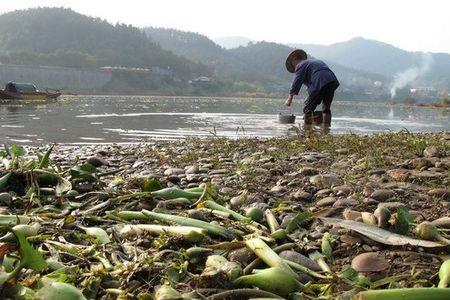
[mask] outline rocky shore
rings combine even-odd
[[[365,290],[429,287],[439,284],[438,269],[450,254],[448,245],[434,236],[420,233],[418,224],[428,221],[445,238],[450,227],[450,133],[420,134],[402,132],[367,136],[345,135],[319,135],[293,139],[192,139],[176,142],[152,142],[135,145],[106,145],[74,147],[26,147],[26,154],[19,149],[3,153],[4,165],[0,167],[0,177],[8,177],[4,184],[0,182],[0,223],[6,236],[10,226],[22,223],[40,228],[31,234],[25,233],[30,245],[45,262],[40,269],[25,263],[18,272],[1,283],[2,298],[16,295],[42,297],[46,288],[51,292],[56,282],[65,282],[89,299],[204,299],[240,299],[284,297],[290,299],[347,299]],[[255,269],[275,267],[251,246],[252,238],[262,242],[278,253],[295,273],[295,289],[279,291],[278,287],[244,283],[239,278]],[[179,216],[219,226],[229,234],[218,234],[211,229],[199,229],[195,238],[174,233],[167,227],[158,233],[153,229],[132,226],[138,224],[152,224],[160,226],[187,226],[177,219],[163,221],[161,215]],[[11,239],[0,238],[0,256],[3,260],[3,273],[10,273],[24,258],[21,239],[17,235]],[[7,223],[1,217],[9,215],[21,216]],[[187,193],[172,196],[166,188]],[[224,262],[212,263],[214,256],[221,256]]]

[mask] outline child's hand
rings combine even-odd
[[[284,105],[289,107],[290,106],[291,106],[293,98],[293,95],[289,95],[287,99],[284,104]]]

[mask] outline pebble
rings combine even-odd
[[[367,246],[368,252],[361,254],[352,259],[351,267],[358,272],[368,273],[375,272],[379,272],[387,270],[390,266],[387,260],[377,252],[369,252],[373,250],[370,246],[366,245],[362,247]]]
[[[362,247],[363,250],[367,252],[368,252],[372,251],[372,247],[366,244],[363,244]]]
[[[420,169],[424,167],[427,168],[432,166],[433,165],[431,161],[429,159],[418,157],[420,158],[415,158],[410,161],[410,165],[414,168],[416,169]]]
[[[428,190],[428,195],[438,198],[441,198],[446,200],[450,200],[450,189],[442,188],[436,188],[429,191]]]
[[[199,172],[199,167],[196,165],[192,166],[191,166],[187,168],[185,173],[188,174],[198,174]]]
[[[326,174],[312,176],[310,179],[310,182],[315,185],[322,188],[330,188],[336,185],[342,184],[342,180],[334,174],[330,173]]]
[[[333,205],[333,207],[353,207],[357,205],[358,203],[356,199],[350,198],[344,198],[336,201]]]
[[[365,186],[363,189],[363,196],[368,197],[373,193],[374,189],[373,187],[369,186]]]
[[[229,173],[230,171],[227,169],[216,169],[218,170],[213,170],[209,172],[209,175],[225,175]]]
[[[293,196],[294,200],[299,201],[310,201],[312,198],[312,194],[302,190],[299,190],[295,192]]]
[[[223,187],[218,191],[222,194],[226,194],[233,193],[234,191],[234,189],[229,187]]]
[[[322,190],[318,190],[316,193],[316,197],[324,197],[329,195],[333,192],[332,191],[331,189],[320,189]]]
[[[361,244],[361,242],[362,242],[360,238],[356,237],[346,234],[340,236],[340,241],[349,245],[354,245]]]
[[[386,202],[378,204],[381,206],[381,205],[391,210],[394,210],[401,206],[405,206],[406,205],[401,202]]]
[[[271,192],[278,193],[283,193],[287,191],[287,188],[284,186],[277,185],[275,186],[271,189]]]
[[[316,202],[316,206],[323,207],[328,206],[332,206],[337,200],[337,198],[333,197],[326,197]]]
[[[164,171],[164,174],[165,176],[180,175],[185,173],[185,170],[180,168],[169,168]]]
[[[352,191],[352,187],[351,187],[347,185],[340,185],[342,186],[337,186],[332,189],[333,193],[337,194],[338,196],[345,195],[345,196],[349,195]]]
[[[346,148],[342,148],[334,150],[337,151],[335,152],[342,155],[343,154],[348,154],[349,150]]]
[[[378,205],[380,202],[372,198],[364,198],[362,202],[367,205]]]
[[[399,168],[401,169],[392,169],[387,171],[388,176],[395,180],[402,181],[404,181],[408,179],[410,175],[410,171],[407,169],[403,169]]]
[[[108,166],[109,164],[109,162],[102,158],[96,156],[92,156],[87,159],[86,162],[96,167],[105,166],[103,165]]]
[[[306,176],[312,176],[318,174],[319,172],[316,168],[308,167],[304,167],[300,169],[298,173],[301,175]]]
[[[396,195],[395,194],[392,190],[384,189],[378,189],[380,190],[375,190],[370,196],[370,198],[377,200],[382,202],[392,198]]]
[[[342,214],[343,218],[346,220],[350,220],[357,221],[355,220],[361,219],[361,212],[352,210],[350,209],[345,209]]]
[[[436,146],[430,146],[426,148],[425,148],[423,152],[423,154],[424,156],[429,158],[438,157],[440,156],[440,153]]]

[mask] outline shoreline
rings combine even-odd
[[[152,293],[168,279],[174,289],[184,294],[202,290],[215,294],[217,290],[238,288],[220,272],[205,274],[204,267],[206,256],[214,253],[236,263],[243,269],[256,257],[243,243],[249,236],[260,236],[271,247],[291,245],[288,251],[307,256],[315,251],[321,251],[325,233],[329,234],[332,259],[326,260],[333,274],[338,274],[348,266],[356,267],[355,258],[364,253],[375,253],[387,268],[363,274],[373,283],[380,279],[400,275],[394,283],[400,287],[431,286],[438,283],[435,275],[442,261],[449,255],[449,248],[386,245],[348,229],[323,223],[323,217],[352,220],[362,225],[362,213],[372,214],[380,206],[387,207],[392,217],[386,230],[394,233],[399,211],[404,207],[414,219],[403,234],[415,238],[414,229],[418,223],[449,217],[450,195],[450,133],[418,133],[399,132],[364,136],[351,135],[313,135],[309,137],[260,139],[242,138],[234,140],[225,138],[193,139],[178,141],[158,141],[129,145],[114,145],[56,146],[51,153],[48,171],[71,183],[70,190],[58,194],[58,187],[48,183],[42,185],[42,193],[31,197],[26,194],[27,179],[18,175],[29,170],[27,161],[48,150],[49,146],[25,146],[29,153],[23,158],[22,168],[16,170],[15,181],[4,189],[11,195],[9,204],[0,206],[1,214],[33,215],[43,219],[39,235],[31,239],[47,259],[52,252],[59,263],[74,273],[67,281],[81,290],[91,299],[120,294],[133,298]],[[210,233],[195,242],[168,233],[146,234],[141,231],[122,233],[126,224],[159,223],[146,218],[132,221],[120,218],[119,212],[128,211],[138,213],[143,210],[214,221],[238,235],[233,241]],[[231,213],[209,208],[192,201],[167,199],[151,196],[145,190],[156,184],[163,188],[176,186],[185,189],[213,185],[216,192],[210,194],[216,202],[243,216],[252,208],[264,211],[270,208],[285,235],[276,237],[267,229],[263,231],[235,219]],[[363,289],[335,277],[333,298],[358,292]],[[84,231],[85,227],[103,228],[110,241],[100,245]],[[195,259],[185,257],[186,250],[193,246],[202,247],[203,255]],[[299,273],[302,282],[328,284],[328,279],[319,279]],[[55,242],[80,249],[75,256],[55,247]],[[19,283],[31,282],[29,272],[18,278]],[[299,262],[317,266],[312,260]],[[259,221],[262,226],[268,226],[264,218]],[[49,270],[40,272],[41,276],[49,275]],[[318,297],[322,292],[314,290],[312,294]],[[0,176],[8,171],[0,167]],[[92,282],[96,282],[98,289],[92,289]],[[36,174],[44,174],[36,168]],[[84,165],[90,163],[95,169]]]

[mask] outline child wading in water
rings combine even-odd
[[[314,112],[317,106],[322,102],[322,121],[325,126],[331,126],[331,112],[330,108],[332,103],[335,91],[339,85],[339,83],[335,75],[323,61],[317,59],[307,58],[307,55],[305,51],[298,49],[290,53],[286,60],[285,64],[287,69],[290,73],[295,73],[289,95],[285,103],[286,106],[291,106],[294,95],[298,95],[300,89],[303,84],[306,84],[309,97],[305,100],[303,109],[305,126],[312,124]]]

